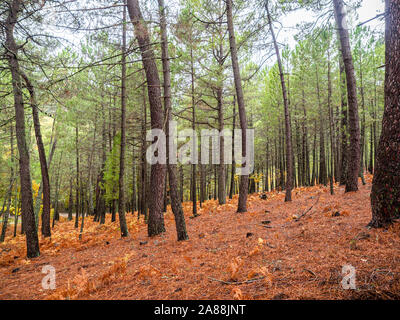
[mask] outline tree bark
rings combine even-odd
[[[129,15],[134,27],[134,32],[140,47],[142,57],[142,61],[146,75],[151,117],[151,125],[152,129],[163,129],[163,119],[164,117],[162,107],[160,85],[160,81],[154,54],[150,42],[150,37],[142,16],[139,5],[138,0],[128,0],[127,3]],[[165,164],[158,163],[151,166],[151,173],[150,190],[152,191],[150,197],[148,225],[148,236],[155,236],[165,231],[164,221],[164,217],[162,212],[164,187],[166,170]]]
[[[242,133],[242,158],[246,159],[247,150],[246,146],[247,138],[247,123],[245,105],[244,100],[244,96],[242,87],[239,63],[238,64],[237,48],[233,23],[233,19],[232,8],[233,7],[232,0],[226,0],[227,6],[227,17],[229,37],[232,65],[235,86],[238,105],[239,116]],[[242,213],[247,211],[247,203],[248,187],[249,175],[242,174],[240,178],[239,195],[238,205],[237,212]],[[245,165],[242,163],[242,167]]]
[[[320,89],[319,78],[318,61],[316,61],[316,86],[317,96],[319,115],[319,139],[320,137],[319,144],[319,153],[320,157],[319,166],[319,173],[318,180],[319,184],[323,184],[325,187],[327,184],[327,174],[326,163],[325,146],[324,123],[324,116],[323,118],[324,113],[322,109],[322,105],[320,99]]]
[[[136,168],[135,149],[135,143],[133,140],[132,145],[132,214],[137,211],[137,205],[136,186],[137,182],[136,175]]]
[[[372,216],[369,226],[374,227],[384,227],[392,223],[393,219],[399,218],[400,214],[400,105],[400,6],[398,0],[386,0],[385,4],[386,8],[385,49],[386,70],[385,75],[385,106],[382,123],[382,131],[376,156],[375,172],[372,184],[371,196]]]
[[[10,176],[10,182],[9,189],[7,192],[5,199],[9,199],[7,201],[7,207],[5,213],[4,211],[3,219],[3,223],[0,238],[0,243],[4,242],[6,234],[9,216],[11,202],[12,196],[12,192],[15,180],[14,171],[14,142],[13,138],[14,138],[13,126],[11,124],[10,131],[10,145],[11,151],[10,155],[11,159]],[[17,215],[18,211],[14,211],[15,215]]]
[[[38,109],[34,88],[29,79],[22,71],[21,76],[25,82],[30,95],[30,102],[32,110],[32,115],[37,146],[38,148],[39,158],[41,170],[42,180],[43,207],[42,210],[42,225],[41,232],[44,237],[51,237],[50,220],[50,184],[48,170],[48,166],[47,162],[41,133],[40,122],[39,118]],[[38,198],[39,202],[42,199]]]
[[[347,28],[346,17],[344,5],[342,0],[333,0],[336,21],[337,23],[341,47],[341,51],[346,74],[348,103],[349,126],[350,140],[348,165],[347,170],[346,189],[345,187],[346,192],[354,191],[358,191],[358,181],[360,162],[360,134],[358,110],[356,81],[353,62],[349,39],[349,34]]]
[[[121,131],[120,154],[120,160],[119,167],[120,165],[119,180],[119,189],[118,210],[120,226],[121,237],[128,237],[129,233],[126,221],[125,210],[126,212],[125,203],[124,176],[125,172],[125,160],[126,138],[126,132],[125,134],[126,126],[126,0],[123,0],[124,5],[123,12],[122,52],[122,59],[121,64],[122,68],[121,83]]]
[[[170,121],[172,117],[171,102],[171,80],[168,47],[167,22],[166,19],[164,0],[158,0],[160,15],[161,39],[163,72],[164,88],[164,105],[166,121],[167,151],[167,162],[170,193],[172,210],[175,218],[175,222],[178,241],[186,240],[189,238],[187,234],[184,214],[178,190],[177,173],[177,169],[176,164],[171,164],[169,160],[169,138],[170,140],[169,129]]]
[[[266,7],[268,22],[273,41],[278,64],[284,105],[285,125],[286,147],[286,170],[287,174],[286,181],[286,190],[285,201],[291,201],[291,193],[293,186],[293,156],[290,118],[289,109],[286,86],[283,71],[279,50],[273,28],[268,6],[268,1],[266,1]]]
[[[191,85],[192,119],[192,128],[193,132],[196,132],[196,123],[195,100],[195,87],[194,60],[193,55],[192,38],[191,40],[190,56],[191,62]],[[192,165],[191,163],[192,171],[191,189],[192,203],[192,212],[194,217],[198,217],[197,210],[197,196],[196,187],[197,183],[196,178],[196,172],[197,172],[195,163],[193,163]],[[193,150],[198,147],[196,146],[195,141],[193,138]]]
[[[76,124],[75,131],[75,138],[76,158],[76,209],[75,222],[74,227],[77,228],[79,227],[79,223],[80,205],[80,196],[79,198],[80,186],[79,180],[80,176],[79,159],[79,130],[78,119]]]
[[[32,258],[40,255],[39,244],[33,208],[32,190],[30,170],[30,163],[29,154],[26,141],[25,124],[25,118],[20,69],[18,57],[18,47],[14,38],[14,30],[21,8],[22,0],[14,0],[10,3],[8,16],[5,23],[6,37],[6,44],[7,51],[6,55],[11,73],[14,98],[14,106],[16,118],[16,130],[17,142],[19,153],[19,167],[21,190],[21,206],[25,235],[26,233],[27,253],[27,257]]]
[[[232,135],[232,156],[231,175],[231,181],[229,194],[229,198],[232,199],[233,197],[235,186],[235,175],[236,167],[234,157],[234,150],[235,146],[234,141],[234,135]],[[236,127],[236,95],[234,95],[233,98],[233,118],[232,129],[234,133],[234,131]]]
[[[341,148],[340,171],[340,185],[346,185],[347,177],[348,150],[348,110],[346,95],[346,81],[344,71],[343,57],[339,57],[340,81],[340,85],[341,107],[341,121],[340,125],[341,129]]]

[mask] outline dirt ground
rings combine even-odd
[[[297,188],[293,192],[293,202],[284,203],[284,192],[269,192],[266,200],[261,199],[259,194],[250,195],[248,201],[248,213],[236,214],[237,197],[220,206],[213,200],[207,202],[199,209],[200,217],[190,219],[191,203],[184,203],[189,241],[177,242],[173,216],[169,209],[165,216],[167,232],[160,236],[148,239],[146,225],[132,214],[128,214],[128,223],[131,234],[129,239],[119,238],[118,223],[108,222],[101,226],[86,217],[83,239],[78,240],[78,230],[74,229],[73,222],[63,220],[55,227],[51,241],[41,238],[41,257],[29,260],[25,259],[25,239],[22,235],[12,239],[11,234],[0,247],[0,299],[229,299],[400,299],[400,227],[398,223],[386,230],[368,230],[366,226],[371,217],[369,196],[372,176],[368,176],[366,186],[360,185],[360,191],[345,194],[343,187],[335,186],[335,195],[330,195],[328,187]],[[46,290],[42,288],[42,267],[52,265],[56,271],[56,290]],[[342,268],[347,265],[354,267],[356,289],[345,290],[342,286]]]

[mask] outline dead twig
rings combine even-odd
[[[315,277],[313,278],[317,278],[316,274],[312,271],[308,269],[304,268],[303,270],[309,273]]]
[[[303,217],[318,203],[320,198],[320,194],[319,194],[317,199],[315,203],[308,209],[302,214],[297,218],[295,220],[296,222],[300,220]]]
[[[209,280],[219,282],[228,285],[237,285],[250,283],[258,281],[265,279],[265,276],[257,278],[256,278],[239,282],[231,281],[226,281],[210,277],[209,278],[208,276]]]

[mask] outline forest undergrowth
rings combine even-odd
[[[192,204],[188,202],[183,203],[190,240],[177,242],[173,215],[169,207],[165,216],[166,234],[148,239],[146,226],[142,218],[138,220],[136,214],[127,213],[127,222],[131,236],[127,239],[120,239],[119,222],[111,223],[109,214],[105,225],[100,225],[90,217],[86,218],[83,238],[79,241],[79,230],[74,228],[74,222],[61,218],[53,230],[51,239],[41,239],[41,257],[33,259],[26,259],[25,236],[19,235],[14,239],[10,233],[4,243],[0,245],[0,299],[205,299],[400,299],[400,224],[396,223],[388,229],[366,229],[371,217],[370,194],[372,176],[368,175],[358,192],[344,193],[344,187],[334,185],[334,195],[330,194],[329,186],[302,187],[293,190],[293,202],[284,202],[284,192],[275,191],[266,193],[266,200],[261,193],[249,195],[247,213],[237,214],[237,196],[220,206],[216,200],[209,200],[198,207],[199,217],[191,218]],[[56,290],[46,290],[42,288],[42,267],[52,265],[56,271]],[[349,264],[355,268],[356,289],[342,289],[342,267]]]

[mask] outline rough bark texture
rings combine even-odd
[[[232,156],[231,175],[231,181],[229,194],[229,198],[232,199],[234,193],[235,185],[235,171],[236,167],[234,159],[234,145],[235,147],[234,140],[234,135],[232,135]],[[233,115],[232,130],[234,131],[236,127],[236,95],[234,95],[233,100]]]
[[[9,13],[5,23],[6,35],[6,41],[5,45],[7,49],[6,55],[11,73],[14,99],[14,106],[16,118],[16,132],[19,155],[19,167],[21,191],[21,207],[24,230],[26,235],[27,247],[27,257],[32,258],[40,255],[38,238],[33,208],[32,189],[31,185],[30,164],[29,154],[26,141],[25,126],[25,119],[23,97],[19,63],[17,55],[18,48],[14,38],[14,30],[21,7],[21,1],[15,0],[10,3]]]
[[[381,136],[377,150],[375,172],[372,185],[371,197],[372,213],[372,219],[369,225],[373,227],[384,227],[400,216],[400,2],[397,0],[386,0],[386,19],[385,42],[386,46],[385,51],[386,64],[385,83],[385,106],[382,124],[382,131]]]
[[[160,25],[161,29],[162,49],[163,78],[164,82],[164,105],[166,121],[167,150],[169,186],[170,189],[171,205],[175,220],[177,236],[178,241],[187,240],[188,238],[183,210],[178,190],[177,173],[177,168],[176,164],[169,164],[169,157],[168,140],[169,136],[169,125],[171,118],[171,84],[170,69],[168,47],[167,24],[166,20],[164,0],[158,0],[160,15]]]
[[[191,67],[191,89],[192,111],[192,128],[193,132],[196,132],[196,123],[195,100],[195,81],[193,51],[193,47],[192,45],[190,49]],[[192,208],[193,216],[196,217],[198,216],[197,211],[197,199],[196,184],[197,186],[196,172],[197,172],[195,163],[191,164],[192,170],[191,190],[192,204]],[[196,150],[197,146],[195,143],[195,139],[193,139],[193,150]],[[192,40],[191,38],[191,42],[192,44]]]
[[[293,156],[291,130],[290,116],[289,111],[289,106],[286,87],[280,55],[272,24],[271,18],[268,7],[268,2],[267,0],[266,5],[269,26],[273,40],[274,45],[279,69],[281,84],[284,105],[285,125],[286,147],[286,170],[287,174],[286,181],[286,190],[285,201],[291,201],[291,193],[293,186]]]
[[[69,200],[68,201],[68,221],[71,221],[72,219],[73,202],[72,185],[72,178],[70,181],[70,182]]]
[[[79,131],[78,118],[77,121],[75,129],[75,138],[76,158],[76,209],[75,222],[74,227],[77,228],[79,227],[80,204],[80,196],[79,198],[80,186],[79,180],[80,176],[79,161]]]
[[[102,126],[102,154],[101,167],[98,179],[98,192],[96,196],[96,218],[101,224],[105,224],[106,205],[104,196],[105,192],[104,185],[105,181],[104,180],[104,175],[106,159],[106,126],[105,122],[106,122],[105,118],[104,105],[102,104],[103,123]]]
[[[8,223],[10,208],[12,198],[13,188],[15,180],[14,171],[14,144],[13,137],[14,139],[13,125],[11,125],[10,130],[10,138],[11,156],[10,179],[10,183],[9,188],[5,197],[5,202],[7,199],[7,207],[3,217],[3,223],[1,232],[0,237],[0,243],[4,242],[6,234]],[[14,215],[17,216],[17,214]]]
[[[348,144],[348,128],[347,101],[345,93],[346,91],[346,81],[344,71],[344,66],[342,57],[340,57],[340,83],[341,105],[341,125],[340,123],[341,130],[340,134],[341,138],[341,148],[340,171],[340,185],[345,185],[347,178],[347,162],[348,156],[347,152]]]
[[[48,167],[46,158],[44,146],[41,133],[40,123],[37,104],[35,94],[34,88],[29,79],[25,74],[21,72],[21,76],[24,80],[26,84],[28,90],[30,94],[30,102],[32,110],[32,115],[37,146],[38,148],[39,157],[42,179],[42,188],[43,200],[42,217],[41,215],[42,223],[42,227],[41,232],[44,237],[51,237],[50,220],[50,184],[49,180]],[[41,199],[36,199],[40,202]]]
[[[129,233],[126,221],[125,210],[125,195],[124,184],[125,162],[126,136],[125,130],[126,126],[126,8],[124,5],[123,14],[123,32],[122,39],[123,37],[122,50],[122,59],[121,63],[122,67],[121,84],[121,131],[120,154],[120,160],[119,187],[119,191],[118,210],[120,226],[121,236],[124,237],[128,237]],[[122,1],[125,5],[126,0]]]
[[[349,124],[350,144],[348,149],[349,153],[346,184],[346,192],[354,191],[358,191],[358,181],[360,161],[360,134],[358,108],[356,82],[352,55],[349,40],[349,34],[347,29],[346,16],[343,1],[341,0],[333,0],[336,21],[337,23],[344,65],[346,74],[347,84],[348,108]]]
[[[324,112],[322,106],[320,95],[319,72],[318,65],[318,61],[316,64],[316,88],[318,105],[319,115],[319,155],[320,159],[319,164],[319,173],[318,180],[319,184],[327,185],[327,177],[326,165],[325,142],[325,138],[324,129],[325,125]]]
[[[152,129],[163,129],[163,114],[161,98],[160,81],[154,54],[151,47],[149,34],[141,13],[138,0],[128,0],[127,3],[130,18],[134,26],[134,32],[140,47],[142,57],[142,61],[146,75],[151,117],[151,125]],[[157,235],[165,231],[164,219],[162,211],[163,207],[163,199],[166,169],[165,164],[158,163],[151,166],[151,173],[150,188],[151,192],[150,197],[148,225],[148,235],[153,236]]]
[[[247,123],[243,91],[242,87],[240,71],[237,54],[237,49],[234,30],[233,24],[232,7],[232,0],[227,0],[227,18],[229,35],[229,39],[233,72],[239,113],[240,124],[242,131],[242,157],[245,158],[246,154],[246,137]],[[248,185],[249,175],[241,175],[240,179],[238,207],[237,212],[240,213],[247,211],[247,205]]]
[[[226,192],[225,185],[226,187],[225,181],[226,177],[224,160],[224,138],[222,135],[219,139],[219,154],[218,177],[218,203],[221,205],[226,203]],[[220,134],[224,129],[224,124],[223,101],[223,91],[222,86],[217,89],[217,96],[218,104],[217,102],[218,116],[218,127]]]

